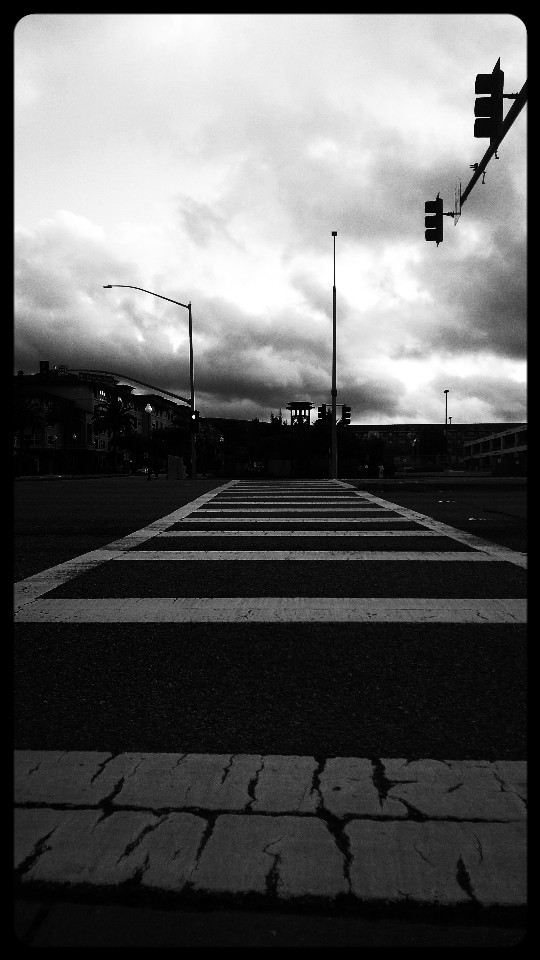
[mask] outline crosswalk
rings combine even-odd
[[[254,894],[279,901],[308,897],[373,902],[521,906],[525,903],[526,761],[500,760],[321,756],[315,742],[312,755],[158,753],[16,750],[16,870],[19,883],[116,886],[137,881],[141,890],[172,890],[180,894]],[[510,630],[526,623],[525,556],[338,481],[232,480],[121,539],[15,584],[16,624],[212,624],[217,632],[220,624],[342,624],[354,627],[350,642],[361,645],[364,625],[422,625],[501,625]],[[190,632],[180,628],[174,635],[180,645],[190,643]]]

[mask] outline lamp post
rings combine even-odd
[[[335,239],[337,235],[337,231],[332,231],[333,241],[333,266],[334,270],[333,281],[333,339],[332,362],[331,415],[331,460],[330,479],[337,479],[337,439],[336,416],[337,388],[336,390],[336,296],[335,273]]]
[[[447,469],[448,453],[448,441],[447,426],[448,422],[447,405],[447,397],[449,390],[445,388],[444,392],[445,396],[445,464]]]
[[[145,430],[147,441],[147,481],[151,481],[150,452],[151,424],[151,417],[153,410],[152,406],[148,403],[144,408],[145,418]]]
[[[196,442],[194,429],[195,409],[194,382],[193,355],[192,320],[191,301],[186,304],[180,302],[137,286],[128,285],[109,284],[102,287],[106,289],[117,288],[125,288],[138,290],[188,309],[188,329],[190,353],[190,427],[191,449],[191,475],[194,480],[196,477]]]

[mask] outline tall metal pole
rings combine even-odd
[[[333,241],[333,262],[334,266],[333,287],[333,341],[332,364],[332,379],[331,398],[332,402],[331,417],[331,462],[330,479],[337,479],[337,442],[336,409],[337,392],[336,385],[336,296],[335,273],[335,239],[337,235],[337,231],[332,231]]]
[[[147,404],[144,409],[145,417],[145,425],[147,444],[147,481],[151,481],[151,459],[150,455],[151,451],[151,428],[152,408],[150,404]]]
[[[193,356],[192,321],[191,300],[188,303],[188,323],[190,354],[190,392],[191,414],[191,473],[192,479],[196,479],[196,435],[193,428],[194,424],[193,417],[195,413],[194,379]]]
[[[445,396],[445,464],[447,468],[448,454],[448,439],[447,426],[448,422],[447,407],[447,397],[449,390],[444,390]]]

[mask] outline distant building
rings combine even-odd
[[[313,405],[308,401],[292,401],[287,404],[287,408],[290,412],[291,418],[291,426],[301,427],[310,425],[310,412]]]
[[[50,367],[48,361],[41,361],[39,373],[25,375],[21,370],[14,378],[15,417],[14,430],[14,448],[17,472],[45,473],[69,470],[74,473],[87,472],[99,472],[111,467],[112,436],[110,431],[96,432],[93,425],[93,418],[103,405],[115,397],[121,400],[124,406],[134,417],[134,434],[143,435],[145,405],[152,405],[152,429],[158,430],[168,427],[179,419],[189,417],[189,408],[155,393],[133,394],[134,387],[121,382],[114,375],[89,371],[70,371],[66,366]],[[124,453],[122,457],[128,466],[130,454]],[[35,412],[35,416],[25,414],[29,410]]]
[[[513,426],[506,425],[504,429],[489,433],[479,438],[467,441],[464,445],[464,468],[471,471],[484,471],[489,470],[493,475],[506,476],[525,476],[527,472],[527,424]]]
[[[396,470],[451,466],[457,469],[470,469],[465,463],[467,450],[470,454],[470,445],[491,435],[526,428],[526,424],[514,423],[484,422],[482,423],[397,423],[381,425],[377,424],[354,424],[349,428],[359,442],[377,439],[385,443],[387,456],[393,459]]]

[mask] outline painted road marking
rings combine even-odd
[[[500,558],[477,552],[447,551],[443,552],[415,551],[410,552],[390,551],[363,551],[313,550],[309,551],[291,550],[272,550],[268,551],[248,550],[148,550],[114,554],[110,559],[125,561],[153,561],[157,560],[174,561],[180,560],[191,561],[218,561],[251,560],[278,561],[282,560],[301,561],[418,561],[435,561],[498,562]]]
[[[248,537],[310,537],[314,538],[327,537],[348,537],[352,538],[361,537],[438,537],[436,531],[417,529],[419,530],[349,530],[345,529],[331,530],[307,530],[303,529],[281,530],[274,530],[269,526],[263,530],[240,529],[208,530],[171,529],[162,531],[155,535],[161,537],[231,537],[235,536]]]
[[[277,512],[290,513],[305,513],[312,509],[318,513],[331,513],[335,514],[340,513],[382,513],[389,514],[392,512],[381,508],[349,506],[351,507],[319,507],[315,506],[312,508],[307,506],[295,507],[290,507],[277,505],[274,507],[251,507],[243,508],[214,506],[213,504],[200,509],[201,513],[218,516],[222,514],[228,514],[235,513],[243,515],[254,514],[254,513],[271,515]]]
[[[15,614],[15,622],[111,623],[134,622],[146,623],[259,622],[321,622],[350,623],[373,622],[404,623],[472,623],[479,625],[490,623],[526,623],[526,599],[510,599],[354,598],[251,597],[211,598],[135,598],[116,599],[37,599],[21,607]]]
[[[201,531],[171,530],[171,526],[176,523],[216,524],[216,518],[204,518],[193,516],[199,508],[225,491],[238,489],[238,481],[230,481],[192,501],[168,515],[114,542],[99,550],[90,552],[36,574],[14,585],[14,599],[18,610],[55,588],[105,562],[119,558],[124,551],[135,549],[148,540],[157,536],[200,535]],[[353,526],[380,523],[393,525],[412,521],[420,524],[425,528],[416,531],[376,530],[274,530],[268,528],[269,520],[252,517],[245,521],[251,525],[266,524],[263,536],[324,536],[349,535],[380,536],[416,536],[443,535],[498,559],[526,567],[527,557],[441,523],[421,514],[388,502],[366,493],[364,499],[379,505],[385,512],[389,506],[400,514],[391,518],[347,518],[347,524]],[[237,518],[220,518],[219,525],[236,524],[235,531],[228,531],[229,535],[241,534],[255,536],[262,535],[257,529],[238,531],[238,524],[241,520]],[[311,524],[315,520],[307,518],[294,517],[278,519],[281,525],[302,523]],[[202,530],[204,535],[228,535],[226,530]],[[334,489],[336,484],[350,490],[350,486],[342,481],[335,481],[330,486]],[[323,524],[337,523],[335,519],[321,518],[317,522]]]
[[[338,517],[318,517],[316,516],[308,518],[302,517],[278,517],[269,515],[265,518],[253,517],[246,517],[245,523],[262,523],[266,524],[270,521],[284,523],[334,523],[340,520],[344,523],[351,524],[390,523],[410,522],[408,517],[397,516],[385,517],[381,516],[360,518],[350,517],[336,518]],[[212,517],[192,516],[181,518],[182,523],[237,523],[242,522],[242,514],[232,517],[222,517],[217,515]]]

